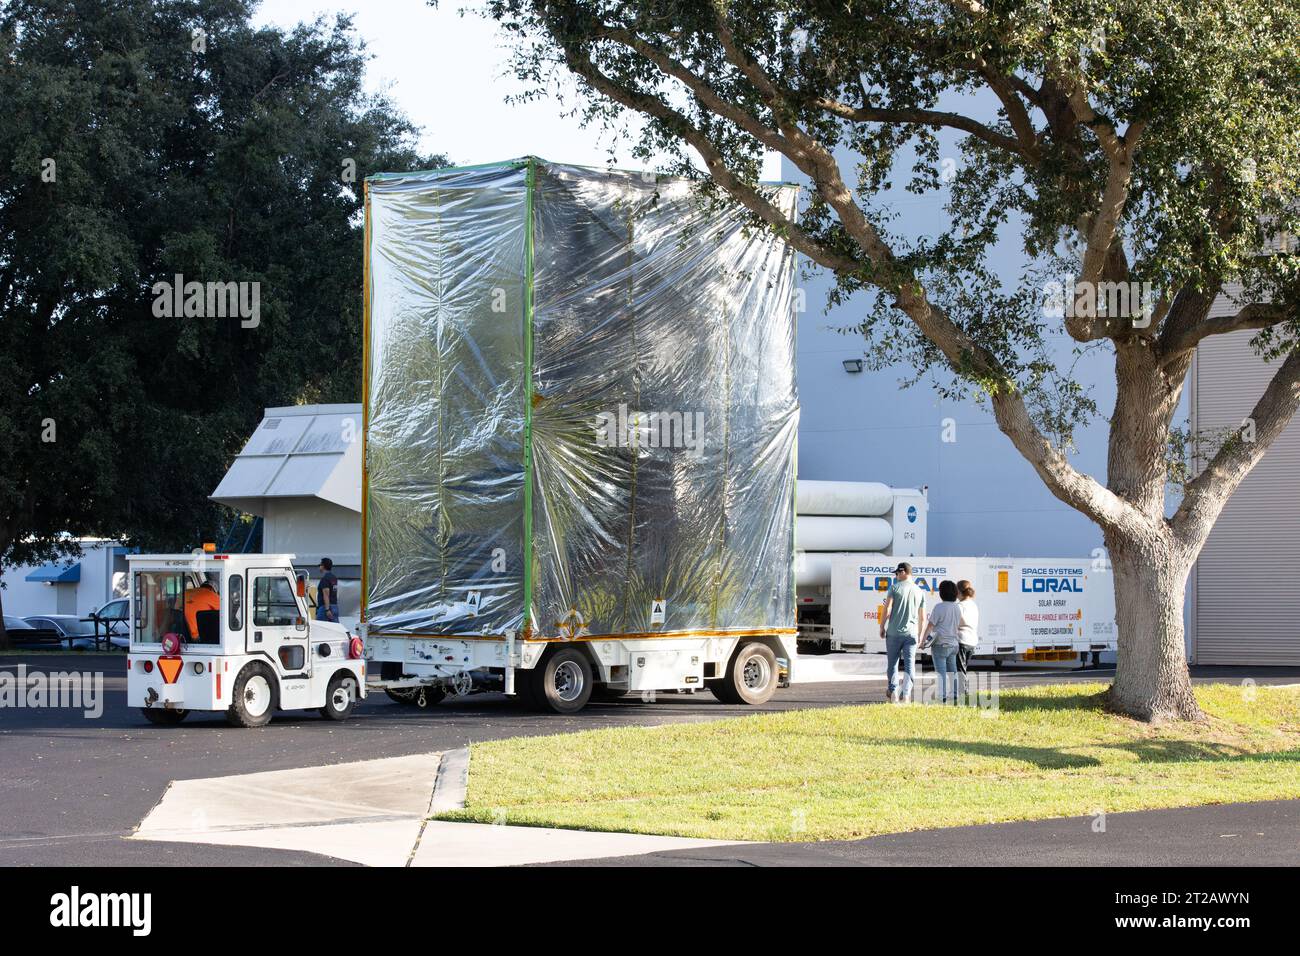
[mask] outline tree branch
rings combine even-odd
[[[717,35],[727,57],[752,82],[780,123],[779,133],[761,127],[754,115],[727,102],[700,77],[655,48],[620,28],[601,29],[598,35],[637,50],[665,74],[681,81],[705,106],[786,154],[812,181],[818,193],[838,217],[844,229],[878,271],[868,280],[882,291],[893,294],[895,303],[938,348],[954,370],[972,372],[995,384],[990,390],[999,425],[1056,496],[1105,527],[1150,523],[1139,511],[1092,478],[1077,471],[1036,427],[1015,384],[992,352],[978,344],[944,312],[929,302],[922,284],[913,276],[896,271],[896,257],[854,199],[832,154],[792,120],[782,93],[764,72],[737,48],[724,17]],[[770,224],[790,229],[788,221],[729,169],[722,154],[705,133],[661,99],[617,83],[596,66],[585,46],[556,37],[571,69],[612,100],[664,122],[700,153],[717,184]],[[825,250],[810,236],[792,234],[792,244],[821,264],[837,271],[861,272],[863,262]]]
[[[714,180],[726,191],[767,224],[781,231],[792,246],[815,262],[836,272],[855,273],[862,269],[863,262],[836,252],[823,245],[793,220],[785,215],[758,190],[734,174],[727,165],[722,154],[702,130],[690,122],[685,115],[656,98],[617,83],[597,68],[587,53],[568,43],[562,48],[569,67],[604,95],[626,107],[656,118],[666,123],[699,153]]]
[[[1166,365],[1195,349],[1202,340],[1211,336],[1247,329],[1261,330],[1284,321],[1286,317],[1282,309],[1276,305],[1251,302],[1232,315],[1206,318],[1194,323],[1167,326],[1162,334],[1159,346],[1162,364]]]
[[[884,124],[911,124],[935,127],[947,127],[968,133],[991,145],[1016,154],[1029,155],[1019,140],[1000,133],[969,117],[954,113],[922,109],[894,109],[864,106],[856,107],[823,97],[812,100],[814,106],[854,122],[876,122]]]
[[[1292,351],[1280,366],[1249,416],[1254,426],[1254,441],[1248,441],[1239,434],[1225,443],[1201,473],[1186,486],[1183,500],[1170,522],[1173,532],[1185,546],[1198,548],[1208,534],[1225,504],[1300,408],[1300,351]]]
[[[1001,103],[1021,147],[1020,152],[1037,165],[1042,156],[1039,149],[1038,136],[1025,105],[1013,86],[1012,79],[998,72],[981,59],[979,63],[980,72]]]

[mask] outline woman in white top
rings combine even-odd
[[[960,617],[958,629],[959,643],[956,660],[960,694],[963,701],[966,696],[966,686],[969,660],[978,646],[978,633],[979,611],[975,601],[975,589],[969,580],[961,580],[957,582],[958,600],[957,605],[960,610]]]
[[[958,588],[951,580],[943,580],[938,588],[941,602],[930,614],[920,647],[929,649],[939,683],[940,701],[947,704],[948,699],[949,675],[951,675],[952,703],[957,704],[957,684],[956,657],[959,645],[960,610],[957,604]]]

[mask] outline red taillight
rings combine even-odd
[[[163,636],[161,643],[163,655],[168,657],[175,656],[179,653],[180,647],[180,639],[178,635],[174,633],[169,633]]]
[[[154,666],[152,660],[145,660],[142,662],[143,670],[147,673],[151,673]]]
[[[349,647],[349,657],[352,659],[360,659],[363,654],[363,643],[360,637],[352,637]]]

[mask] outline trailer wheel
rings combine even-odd
[[[708,685],[715,696],[725,703],[752,705],[764,703],[772,697],[777,687],[779,674],[775,653],[763,643],[751,642],[740,646],[731,658],[724,677]]]
[[[141,708],[141,713],[152,724],[163,726],[173,726],[182,722],[188,714],[188,710],[181,709]]]
[[[352,714],[357,702],[356,678],[341,674],[333,678],[327,688],[325,705],[318,710],[325,719],[337,721],[344,721]]]
[[[232,693],[232,704],[225,714],[231,725],[248,728],[261,727],[270,722],[276,703],[275,678],[264,665],[252,664],[241,671],[235,682]]]
[[[535,682],[530,689],[538,708],[561,714],[577,713],[585,706],[590,698],[594,684],[594,679],[590,661],[582,651],[574,647],[564,647],[547,656],[532,672]]]

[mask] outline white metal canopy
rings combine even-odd
[[[250,514],[264,515],[266,498],[318,498],[359,513],[361,509],[360,467],[362,416],[360,404],[339,404],[267,408],[263,419],[210,498]]]

